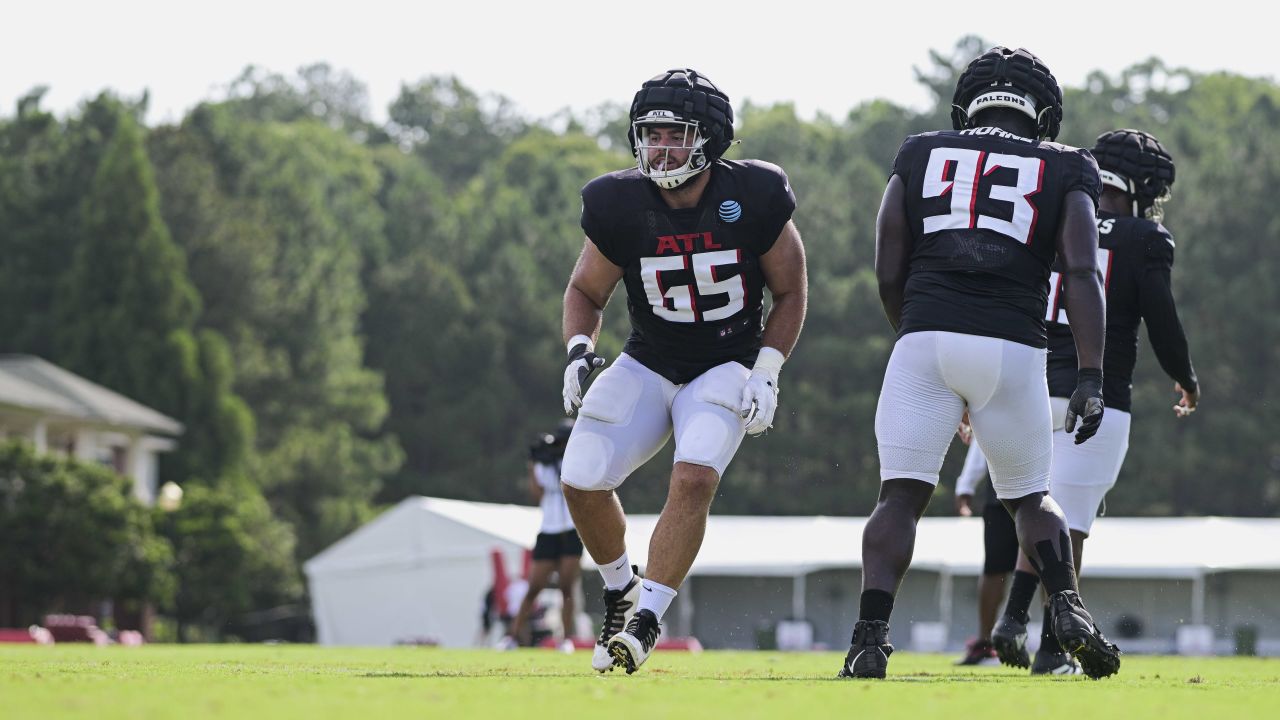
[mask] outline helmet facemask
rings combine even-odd
[[[1131,201],[1133,215],[1159,223],[1163,218],[1163,207],[1172,195],[1170,187],[1166,185],[1159,195],[1148,197],[1150,193],[1141,191],[1133,181],[1117,173],[1100,168],[1099,175],[1104,187],[1111,187],[1127,194]]]
[[[632,127],[638,167],[641,173],[663,189],[670,190],[675,189],[710,166],[703,147],[706,140],[697,121],[681,119],[668,110],[651,110],[633,122]]]

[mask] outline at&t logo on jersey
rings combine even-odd
[[[726,200],[720,204],[718,212],[721,220],[727,223],[731,223],[736,221],[741,217],[742,209],[738,202],[733,200]]]

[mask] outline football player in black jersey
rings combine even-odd
[[[859,617],[840,676],[884,678],[892,646],[887,640],[893,601],[913,552],[916,525],[933,492],[950,439],[967,409],[976,440],[986,454],[996,494],[1014,518],[1020,545],[1038,567],[1053,609],[1055,631],[1064,648],[1074,651],[1088,675],[1098,678],[1118,671],[1119,651],[1100,634],[1078,595],[1066,520],[1048,493],[1053,427],[1045,376],[1046,348],[1045,312],[1051,263],[1057,254],[1070,281],[1065,298],[1075,326],[1080,369],[1065,421],[1069,432],[1082,420],[1076,443],[1092,437],[1102,420],[1103,295],[1097,278],[1095,204],[1100,188],[1097,166],[1088,152],[1054,143],[1062,115],[1062,91],[1044,63],[1027,51],[996,47],[974,59],[959,78],[953,102],[953,131],[924,133],[907,138],[898,152],[877,219],[876,271],[885,312],[898,335],[886,372],[875,419],[882,483],[878,503],[863,532],[863,586]]]
[[[1074,445],[1058,423],[1071,393],[1077,359],[1072,329],[1076,323],[1059,301],[1067,283],[1055,272],[1051,277],[1051,293],[1046,316],[1049,340],[1048,381],[1055,421],[1051,475],[1052,494],[1064,511],[1068,524],[1078,573],[1083,544],[1106,494],[1115,483],[1127,451],[1130,426],[1131,382],[1137,354],[1139,324],[1146,321],[1148,335],[1162,369],[1176,381],[1175,391],[1182,396],[1173,408],[1176,417],[1185,417],[1195,410],[1199,397],[1199,386],[1170,287],[1175,242],[1159,220],[1176,173],[1172,158],[1155,137],[1142,131],[1126,129],[1100,134],[1092,151],[1098,163],[1103,187],[1097,220],[1100,242],[1099,263],[1103,276],[1107,308],[1104,400],[1108,413],[1095,438],[1086,445]],[[1029,660],[1026,645],[1028,612],[1038,579],[1033,565],[1024,557],[1019,559],[1010,600],[991,637],[1004,663],[1027,668]],[[1042,633],[1043,640],[1031,671],[1050,672],[1067,666],[1070,660],[1052,637]]]
[[[581,224],[587,237],[565,294],[563,330],[568,352],[563,393],[565,411],[580,412],[566,449],[561,476],[570,510],[582,539],[604,578],[606,611],[592,666],[600,672],[623,666],[630,674],[645,661],[659,638],[659,624],[700,548],[710,505],[718,483],[746,433],[760,434],[771,426],[777,402],[779,372],[801,331],[807,294],[804,250],[791,218],[796,202],[783,169],[757,160],[729,161],[721,157],[733,140],[733,116],[728,97],[702,75],[691,69],[674,69],[645,82],[632,102],[630,140],[638,166],[599,177],[584,186]],[[668,496],[649,545],[644,579],[636,576],[624,544],[625,516],[614,490],[675,434],[675,455]],[[593,351],[604,308],[618,281],[624,282],[632,331],[619,358],[581,395],[586,378],[605,361]],[[767,322],[762,319],[765,287],[773,298]]]

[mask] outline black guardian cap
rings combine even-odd
[[[643,173],[661,187],[671,190],[709,167],[731,146],[734,135],[732,110],[729,97],[704,76],[689,68],[678,68],[667,71],[645,82],[635,95],[630,110],[631,125],[628,135],[629,143]],[[679,168],[652,168],[644,152],[648,147],[644,129],[646,125],[685,125],[683,149],[690,151],[688,160]]]
[[[1159,222],[1162,215],[1162,206],[1171,194],[1171,187],[1175,179],[1175,166],[1171,156],[1159,141],[1152,134],[1132,129],[1122,129],[1099,134],[1092,152],[1099,166],[1103,185],[1113,187],[1127,193],[1133,198],[1135,215]]]
[[[1062,93],[1057,81],[1044,63],[1035,55],[1023,48],[1014,50],[997,45],[971,61],[958,80],[952,104],[952,120],[955,131],[972,127],[974,117],[982,110],[995,107],[1009,107],[1024,113],[1035,121],[1039,139],[1055,140],[1059,131],[1062,115]]]

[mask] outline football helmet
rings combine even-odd
[[[728,96],[704,76],[689,67],[670,70],[645,82],[634,97],[630,110],[631,125],[628,138],[640,171],[661,188],[671,190],[681,185],[709,167],[726,151],[733,141],[733,113]],[[687,152],[687,157],[677,166],[672,166],[679,157],[672,152]],[[662,128],[673,128],[665,138]]]
[[[952,109],[953,128],[959,131],[973,126],[973,117],[982,110],[997,107],[1009,107],[1024,113],[1036,122],[1038,139],[1054,140],[1059,132],[1062,115],[1062,94],[1060,86],[1045,64],[1035,55],[1023,48],[1014,50],[997,45],[971,61],[958,80],[953,98]]]
[[[1132,198],[1134,215],[1159,222],[1163,214],[1163,203],[1171,196],[1171,187],[1175,179],[1175,166],[1171,156],[1152,134],[1132,129],[1121,129],[1099,135],[1091,151],[1098,163],[1103,184],[1126,192]]]

